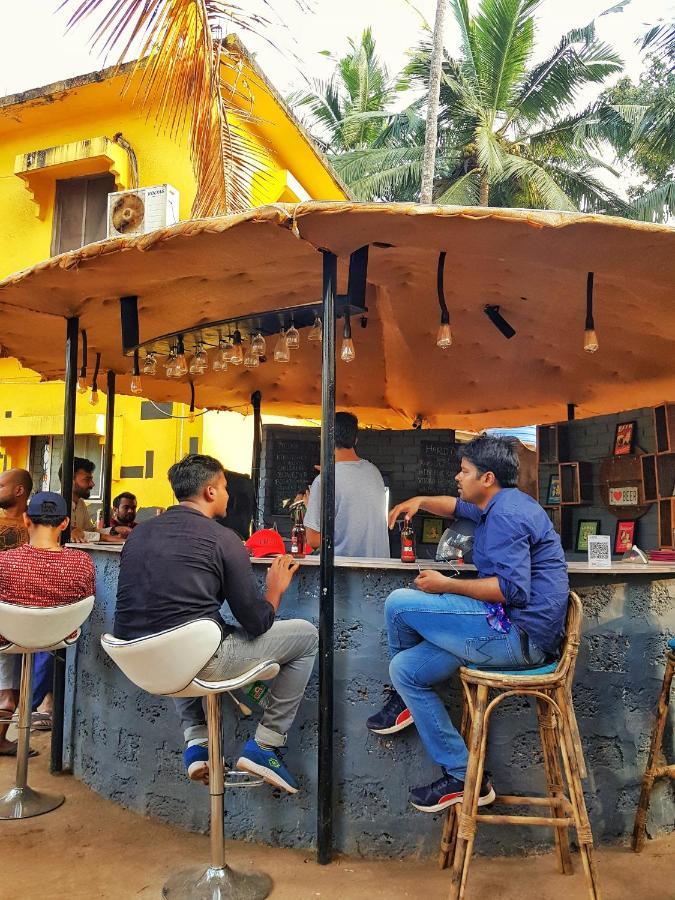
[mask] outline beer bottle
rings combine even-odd
[[[415,535],[411,520],[406,517],[401,532],[401,561],[407,563],[411,563],[416,561],[416,556]]]
[[[291,531],[291,546],[290,551],[292,556],[296,558],[304,558],[305,554],[306,531],[303,523],[300,521],[294,524]]]

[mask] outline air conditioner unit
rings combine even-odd
[[[143,235],[158,229],[177,223],[179,219],[179,192],[168,183],[156,186],[111,193],[108,196],[107,221],[107,237],[126,237]]]

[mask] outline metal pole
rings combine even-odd
[[[209,769],[210,821],[210,831],[211,853],[210,868],[222,870],[225,866],[224,829],[224,777],[222,761],[222,744],[221,695],[210,693],[207,697],[207,709]]]
[[[254,430],[253,439],[252,466],[252,475],[254,495],[254,529],[263,528],[262,513],[264,506],[259,497],[260,477],[260,466],[262,443],[261,391],[255,391],[251,396],[251,401],[253,409],[253,426]]]
[[[319,636],[319,727],[317,860],[322,866],[332,861],[333,840],[333,753],[334,683],[333,678],[334,658],[334,539],[335,499],[335,303],[337,272],[337,258],[333,253],[323,252],[322,362],[321,463],[321,534]]]
[[[75,429],[77,374],[77,360],[79,325],[79,317],[67,319],[65,373],[63,450],[62,457],[62,494],[70,512],[72,505],[72,493]],[[50,770],[53,773],[62,772],[63,764],[64,705],[65,693],[65,650],[59,650],[54,655],[53,704]],[[67,542],[70,538],[71,525],[63,531],[62,542]]]
[[[22,655],[22,665],[19,704],[19,713],[17,747],[16,787],[24,790],[27,786],[27,779],[32,702],[33,667],[34,655],[31,651]]]
[[[115,375],[114,371],[107,371],[107,396],[103,474],[103,482],[102,499],[104,527],[109,527],[111,518],[112,471],[114,426],[115,396]]]

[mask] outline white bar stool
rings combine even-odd
[[[261,662],[235,678],[214,682],[197,678],[197,674],[214,654],[222,641],[221,628],[212,619],[200,619],[147,637],[126,641],[104,634],[100,640],[103,648],[127,677],[136,685],[149,693],[175,697],[207,696],[211,862],[207,869],[193,868],[173,873],[164,885],[162,895],[175,900],[264,900],[272,890],[272,880],[267,874],[258,872],[242,873],[231,869],[225,862],[224,835],[224,787],[258,787],[263,781],[241,772],[229,771],[225,782],[222,760],[222,720],[221,695],[256,681],[274,679],[280,670],[279,664],[273,660]]]
[[[0,819],[22,819],[43,814],[60,806],[65,801],[65,796],[34,791],[27,783],[33,672],[33,656],[35,652],[61,649],[75,644],[80,634],[80,627],[92,611],[95,597],[91,596],[71,604],[54,607],[26,606],[0,601],[0,633],[9,642],[0,645],[0,653],[13,654],[22,654],[22,665],[18,711],[17,766],[14,786],[0,797]]]

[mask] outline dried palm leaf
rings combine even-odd
[[[263,174],[260,149],[247,131],[229,119],[235,113],[238,120],[253,118],[234,103],[234,90],[223,83],[220,65],[236,67],[238,61],[230,50],[214,39],[214,32],[219,34],[223,18],[240,27],[255,31],[269,25],[268,20],[257,14],[245,12],[239,5],[225,0],[63,0],[59,8],[74,7],[68,23],[69,28],[78,25],[89,16],[99,17],[91,38],[92,47],[110,53],[119,51],[118,65],[133,51],[137,58],[125,89],[133,82],[138,85],[135,100],[145,109],[154,109],[157,129],[176,140],[187,132],[197,186],[192,212],[193,217],[221,215],[250,207],[252,178]]]

